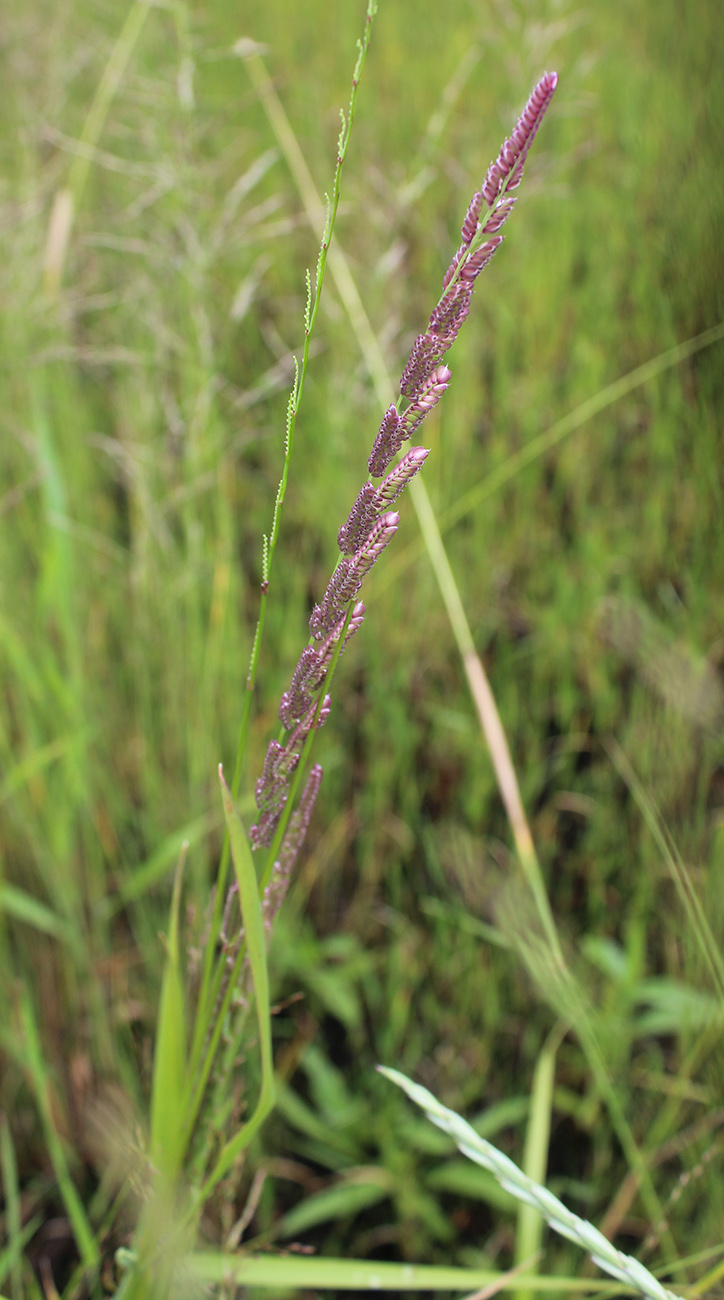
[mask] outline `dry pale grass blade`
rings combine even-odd
[[[70,169],[67,185],[56,194],[51,213],[44,255],[44,287],[49,297],[56,297],[60,289],[75,214],[78,208],[89,170],[93,148],[99,138],[112,102],[118,90],[134,48],[145,24],[151,6],[144,0],[135,0],[128,10],[126,18],[105,67],[84,123],[79,142],[82,147],[77,154]]]

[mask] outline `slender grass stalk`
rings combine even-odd
[[[247,678],[231,788],[232,797],[237,798],[242,774],[252,702],[260,660],[273,560],[277,544],[293,449],[297,418],[304,390],[314,329],[316,324],[339,202],[342,172],[348,149],[356,109],[357,93],[367,54],[377,5],[376,0],[369,0],[363,35],[358,44],[358,55],[353,75],[352,88],[347,114],[341,113],[342,124],[338,144],[331,196],[325,208],[313,295],[311,276],[308,271],[304,340],[301,365],[295,360],[295,377],[288,404],[284,464],[275,502],[270,535],[263,538],[263,564],[259,615],[255,632]],[[191,1058],[192,1068],[197,1065],[208,1027],[208,1015],[218,993],[222,973],[219,963],[212,977],[214,946],[210,941],[205,950]],[[229,860],[229,840],[226,836],[217,878],[215,900],[210,932],[212,936],[218,932],[224,900]],[[242,42],[237,51],[243,55],[247,46]]]
[[[526,1176],[536,1183],[542,1184],[546,1178],[552,1112],[556,1054],[568,1026],[558,1023],[544,1044],[535,1067],[530,1098],[530,1108],[522,1168]],[[542,1237],[542,1215],[536,1207],[522,1202],[519,1208],[515,1247],[515,1262],[520,1267],[529,1257],[539,1257]],[[516,1300],[531,1300],[532,1293],[527,1286],[516,1293]]]
[[[6,1273],[10,1273],[11,1282],[14,1300],[19,1300],[22,1286],[22,1267],[21,1263],[23,1242],[20,1193],[16,1155],[7,1117],[4,1112],[0,1114],[0,1163],[2,1170],[2,1178],[8,1246],[4,1260],[0,1257],[0,1286]]]
[[[150,1152],[154,1167],[171,1187],[177,1178],[183,1155],[181,1136],[186,1067],[186,1002],[180,955],[179,917],[181,898],[181,889],[187,846],[182,849],[176,869],[166,942],[166,956],[159,1003],[152,1084],[150,1130]]]

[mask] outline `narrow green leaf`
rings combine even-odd
[[[185,996],[179,950],[179,914],[183,869],[188,845],[184,844],[176,869],[169,921],[169,931],[166,943],[166,959],[161,991],[152,1086],[150,1136],[151,1157],[156,1168],[171,1182],[177,1177],[182,1151],[181,1140],[186,1073]]]
[[[485,1287],[506,1289],[505,1274],[488,1269],[480,1269],[324,1258],[235,1255],[208,1252],[191,1255],[187,1261],[190,1274],[207,1283],[232,1281],[240,1286],[291,1290],[297,1294],[311,1289],[396,1292],[417,1291],[450,1291],[467,1292]],[[610,1282],[559,1276],[535,1277],[533,1284],[536,1291],[559,1296],[574,1292],[593,1294],[604,1290],[610,1292]]]
[[[29,1232],[28,1227],[22,1228],[21,1207],[16,1156],[11,1134],[6,1115],[3,1112],[0,1116],[0,1163],[2,1167],[2,1179],[5,1209],[5,1225],[8,1244],[0,1255],[0,1283],[4,1282],[6,1276],[10,1273],[13,1293],[14,1297],[20,1297],[22,1289],[22,1273],[21,1262],[22,1250],[38,1224],[40,1216],[34,1216],[33,1226]]]
[[[566,1027],[558,1024],[547,1039],[539,1055],[534,1074],[530,1102],[530,1109],[522,1167],[523,1173],[537,1184],[546,1182],[556,1055]],[[521,1203],[518,1212],[515,1253],[516,1266],[539,1255],[541,1245],[544,1220],[539,1209],[527,1203]],[[516,1300],[532,1300],[532,1292],[528,1286],[516,1292]]]
[[[2,883],[0,887],[0,911],[42,932],[67,942],[72,939],[71,930],[67,923],[43,903],[21,889]]]
[[[248,840],[238,809],[219,765],[219,776],[225,817],[238,888],[246,945],[254,989],[260,1046],[262,1078],[259,1098],[253,1115],[224,1147],[201,1192],[201,1198],[205,1199],[249,1143],[273,1107],[275,1099],[275,1087],[273,1069],[266,941],[256,873]]]
[[[313,1227],[333,1220],[338,1222],[378,1203],[389,1195],[390,1189],[381,1181],[354,1181],[346,1179],[308,1197],[284,1216],[278,1229],[284,1237],[297,1236]]]
[[[500,1187],[492,1174],[466,1160],[454,1158],[432,1170],[425,1178],[425,1185],[432,1191],[449,1193],[468,1199],[483,1201],[496,1209],[509,1212],[514,1205],[514,1201],[511,1195]]]

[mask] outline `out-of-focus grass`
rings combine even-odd
[[[110,1214],[108,1113],[127,1148],[143,1111],[172,869],[183,837],[190,838],[185,941],[193,950],[204,928],[210,870],[221,844],[214,766],[232,761],[260,577],[260,536],[271,518],[292,352],[301,346],[304,269],[317,250],[233,42],[259,39],[318,186],[328,185],[359,12],[265,1],[238,8],[222,3],[150,12],[93,154],[56,301],[42,291],[49,216],[120,25],[114,8],[36,6],[4,19],[0,216],[3,233],[0,398],[3,443],[0,529],[1,777],[3,1107],[10,1116],[24,1217],[66,1213],[40,1127],[21,1009],[29,992],[44,1052],[48,1113],[96,1232]],[[639,388],[519,474],[445,537],[507,730],[563,942],[617,1093],[670,1220],[670,1235],[647,1221],[574,1032],[557,1049],[547,1181],[579,1212],[616,1230],[631,1251],[654,1229],[647,1262],[703,1251],[720,1240],[720,1006],[644,808],[652,805],[677,846],[715,937],[722,934],[722,517],[721,344]],[[466,1171],[370,1070],[378,1059],[414,1075],[521,1159],[533,1072],[561,1008],[520,964],[528,915],[511,882],[509,837],[432,577],[421,558],[394,584],[371,582],[367,630],[346,655],[324,741],[325,780],[301,873],[280,921],[273,953],[282,1103],[219,1221],[230,1227],[261,1155],[270,1168],[251,1233],[301,1236],[326,1251],[504,1266],[512,1257],[514,1213],[478,1171]],[[716,6],[521,3],[458,7],[381,5],[349,159],[339,230],[372,320],[394,364],[429,312],[470,194],[537,75],[554,66],[562,78],[506,242],[484,279],[452,360],[453,388],[426,432],[426,483],[441,513],[517,449],[619,375],[724,319],[724,193],[716,181],[724,140],[720,67],[724,21]],[[287,680],[380,416],[332,290],[298,430],[253,734],[248,796]],[[547,1242],[546,1270],[574,1267],[565,1244]],[[103,1245],[122,1239],[122,1216]]]

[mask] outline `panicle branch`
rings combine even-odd
[[[526,157],[556,88],[558,78],[555,72],[543,76],[534,89],[510,139],[506,139],[501,149],[497,160],[490,165],[482,191],[486,202],[490,208],[504,189],[508,192],[519,185]]]
[[[401,418],[396,407],[393,403],[386,412],[375,440],[368,462],[369,473],[374,477],[380,476],[391,462],[399,450],[404,439],[404,435]]]
[[[269,882],[264,891],[262,902],[262,912],[266,933],[270,934],[274,920],[285,898],[292,872],[307,831],[324,770],[316,763],[311,769],[297,808],[290,820],[289,826],[282,842],[279,859],[275,861]]]

